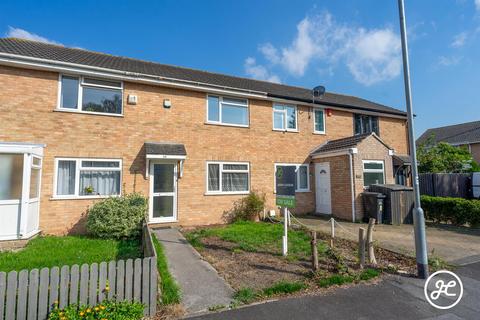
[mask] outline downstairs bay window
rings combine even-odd
[[[207,194],[247,194],[249,191],[249,163],[242,163],[234,162],[230,163],[226,162],[207,162]]]
[[[57,158],[55,161],[55,173],[56,173],[54,198],[97,197],[113,196],[120,195],[121,189],[121,160],[103,159],[77,159]]]

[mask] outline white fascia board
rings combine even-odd
[[[16,153],[20,154],[29,153],[42,157],[43,157],[43,150],[46,145],[44,144],[21,143],[11,142],[0,142],[0,153]]]
[[[151,154],[147,154],[146,157],[148,159],[159,159],[184,160],[186,159],[186,156],[172,155],[167,155]]]
[[[328,152],[319,154],[315,154],[311,156],[313,160],[314,159],[317,159],[331,157],[346,155],[352,154],[356,154],[358,153],[358,149],[356,148],[351,148],[349,149],[344,149],[344,150]]]

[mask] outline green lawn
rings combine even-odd
[[[142,257],[141,245],[140,240],[114,240],[94,239],[83,236],[64,236],[62,237],[50,236],[36,238],[30,241],[24,249],[16,252],[0,252],[0,271],[6,271],[39,268],[88,263]]]
[[[201,238],[213,236],[217,236],[223,240],[233,242],[237,244],[239,249],[252,252],[265,251],[272,252],[276,254],[281,254],[282,248],[283,224],[244,222],[238,222],[219,228],[212,228],[197,230],[186,234],[187,240],[195,247],[201,249],[202,245]],[[305,231],[288,230],[288,246],[289,253],[295,257],[307,256],[311,256],[310,237]],[[318,246],[319,254],[326,252],[327,248],[326,244],[322,241],[318,241]]]

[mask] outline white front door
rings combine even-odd
[[[177,220],[177,162],[155,162],[151,161],[149,174],[150,176],[150,187],[149,210],[149,222],[153,223],[172,222]]]
[[[316,213],[328,214],[332,214],[331,201],[331,195],[330,172],[330,163],[315,163],[315,176],[316,198]]]

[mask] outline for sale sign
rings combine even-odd
[[[296,205],[295,195],[296,181],[296,166],[278,166],[276,170],[276,204],[281,207],[294,208]]]

